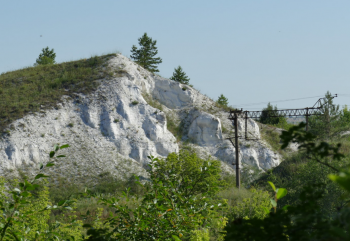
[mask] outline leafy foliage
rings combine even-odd
[[[276,208],[274,213],[270,212],[266,218],[262,219],[255,218],[251,219],[234,219],[226,228],[227,233],[226,240],[347,240],[350,238],[349,234],[350,208],[346,206],[340,207],[337,212],[332,217],[326,216],[320,206],[321,200],[324,194],[325,184],[321,183],[304,186],[299,198],[299,202],[291,206],[285,206],[277,210],[277,200],[285,196],[287,193],[285,189],[277,189],[274,184],[270,182],[275,194],[275,200],[271,199],[271,204]],[[333,145],[323,142],[319,143],[315,143],[316,137],[310,133],[303,131],[305,124],[301,123],[300,125],[292,128],[288,131],[283,132],[281,138],[284,141],[282,147],[285,148],[290,141],[299,143],[299,149],[303,150],[312,161],[333,171],[337,171],[337,168],[330,164],[330,160],[340,160],[344,157],[339,151],[340,145]],[[345,190],[350,190],[347,186],[350,179],[350,172],[346,171],[337,174],[328,175],[332,180],[343,186]]]
[[[316,191],[312,186],[304,188],[304,189],[300,196],[300,204],[295,206],[289,206],[283,209],[279,209],[276,213],[270,213],[269,216],[264,219],[257,219],[257,218],[245,220],[242,219],[236,220],[231,223],[226,227],[227,233],[226,240],[249,240],[270,241],[297,240],[347,240],[349,237],[346,231],[348,228],[348,224],[345,220],[349,220],[348,210],[345,211],[333,220],[329,219],[324,219],[323,213],[319,211],[319,207],[317,202],[322,196],[322,192]],[[340,222],[341,218],[343,218],[343,222]]]
[[[267,215],[266,210],[270,210],[272,206],[270,200],[270,196],[268,192],[260,190],[252,189],[251,191],[253,195],[252,196],[248,198],[244,198],[241,202],[238,202],[232,209],[232,210],[230,214],[230,218],[235,220],[238,219],[248,219],[253,218],[262,219],[266,217]]]
[[[77,217],[75,199],[58,201],[55,205],[50,202],[45,172],[46,169],[56,164],[63,155],[57,154],[60,150],[68,147],[68,145],[57,146],[49,153],[50,161],[40,166],[40,171],[32,179],[5,185],[4,179],[0,179],[0,207],[2,211],[0,218],[0,240],[153,240],[215,240],[219,241],[230,240],[350,240],[350,209],[348,205],[350,196],[350,169],[343,167],[350,162],[344,157],[342,145],[317,141],[317,136],[303,130],[306,124],[302,123],[291,128],[280,136],[282,148],[286,148],[291,141],[299,145],[301,172],[295,174],[293,181],[286,179],[280,181],[272,172],[268,175],[266,184],[272,192],[272,199],[268,192],[252,188],[248,190],[230,189],[230,195],[239,195],[244,192],[247,196],[235,201],[230,209],[226,207],[227,200],[222,200],[223,194],[219,192],[228,185],[221,177],[220,161],[202,159],[192,152],[183,150],[178,154],[172,153],[165,159],[150,157],[149,180],[141,182],[136,176],[139,191],[128,189],[120,197],[114,193],[110,195],[101,195],[95,191],[83,193],[79,200],[96,204],[97,213],[88,211]],[[55,222],[49,218],[54,212],[57,216]],[[345,197],[339,204],[340,196]],[[109,216],[102,214],[109,211]],[[225,231],[221,230],[226,226]]]
[[[189,79],[188,77],[184,71],[183,71],[181,66],[177,66],[179,67],[175,68],[174,72],[172,76],[171,78],[170,76],[170,79],[181,83],[184,84],[189,84],[190,77]]]
[[[262,187],[266,187],[266,181],[270,181],[276,184],[276,185],[285,187],[288,191],[288,195],[279,202],[280,206],[289,205],[298,205],[300,202],[299,198],[304,186],[309,186],[313,184],[322,184],[322,190],[316,190],[323,192],[323,197],[317,201],[321,211],[322,211],[325,216],[332,217],[339,209],[346,205],[346,200],[342,199],[344,192],[338,185],[327,178],[328,175],[347,166],[350,162],[349,155],[349,141],[345,137],[340,140],[342,144],[337,151],[340,154],[347,156],[339,159],[335,159],[330,156],[326,157],[317,156],[313,154],[308,153],[304,147],[300,147],[300,151],[285,156],[285,160],[277,167],[262,175],[262,177],[256,181],[255,185]],[[337,147],[339,144],[330,142],[328,144],[332,149]],[[311,135],[316,146],[322,144],[316,141],[317,137]],[[323,164],[325,161],[334,168],[330,168]],[[294,131],[299,127],[293,127]],[[306,133],[299,129],[301,132],[300,134]],[[321,163],[316,160],[320,160],[322,163]]]
[[[22,182],[17,182],[14,187],[7,191],[5,187],[4,179],[0,179],[0,208],[2,211],[2,215],[0,215],[0,240],[52,240],[69,239],[76,240],[81,237],[82,227],[82,222],[75,220],[74,215],[70,215],[71,218],[68,223],[61,223],[57,222],[53,224],[49,223],[50,214],[52,210],[60,209],[61,210],[72,210],[71,205],[72,201],[67,200],[61,201],[56,205],[52,205],[49,201],[48,188],[43,185],[44,181],[40,182],[41,179],[48,177],[42,173],[38,173],[31,182],[26,179]],[[69,147],[67,145],[56,146],[54,151],[50,151],[50,157],[52,161],[48,162],[44,167],[43,163],[40,168],[41,172],[47,168],[54,165],[58,158],[63,157],[62,155],[56,156],[58,150]]]
[[[170,154],[166,160],[151,157],[149,173],[150,175],[150,183],[146,184],[139,183],[145,190],[145,194],[142,198],[134,197],[129,197],[128,192],[123,195],[135,204],[136,208],[133,209],[126,205],[118,205],[119,199],[112,198],[110,199],[101,197],[101,202],[106,205],[115,210],[116,215],[108,219],[107,222],[112,229],[91,229],[87,232],[94,236],[98,235],[110,238],[116,238],[124,240],[173,240],[172,236],[188,239],[194,234],[191,232],[199,227],[208,228],[210,223],[209,217],[213,219],[213,210],[217,210],[222,204],[209,198],[218,191],[220,182],[217,178],[220,171],[216,162],[208,159],[207,161],[197,158],[195,154],[189,155],[185,153],[181,155]]]
[[[49,47],[47,47],[42,49],[42,52],[36,60],[36,64],[34,65],[42,65],[55,64],[56,62],[55,63],[56,54],[52,48],[50,51]]]
[[[156,68],[158,64],[162,63],[162,59],[159,57],[155,57],[158,53],[158,51],[156,45],[157,41],[155,39],[154,41],[146,34],[148,33],[144,33],[144,35],[140,38],[138,40],[140,46],[139,50],[134,44],[131,51],[132,55],[130,57],[137,63],[144,67],[146,69],[152,72],[158,72],[160,71]]]
[[[291,128],[287,131],[283,131],[281,137],[283,143],[281,148],[283,149],[287,147],[290,142],[297,143],[299,144],[298,149],[304,150],[308,157],[322,164],[327,166],[336,171],[339,171],[330,164],[331,159],[328,159],[328,157],[332,157],[333,160],[339,160],[345,156],[339,152],[341,144],[333,145],[326,142],[315,143],[316,136],[309,132],[306,132],[302,130],[307,125],[303,122],[296,126]]]

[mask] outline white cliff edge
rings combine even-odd
[[[63,97],[58,109],[51,109],[28,115],[11,123],[10,135],[0,140],[0,175],[16,174],[19,170],[35,174],[40,163],[48,163],[48,154],[55,144],[70,144],[70,148],[65,149],[60,152],[68,157],[60,159],[60,164],[50,171],[62,177],[73,176],[75,181],[103,173],[109,173],[117,177],[123,178],[131,174],[144,175],[144,168],[148,161],[147,155],[165,157],[172,152],[178,152],[182,142],[178,142],[176,138],[167,128],[167,116],[180,123],[183,135],[182,140],[190,143],[206,155],[210,155],[222,161],[228,171],[235,167],[230,164],[235,162],[234,147],[226,138],[232,134],[232,125],[228,118],[228,114],[216,106],[212,100],[198,91],[186,85],[152,74],[122,55],[118,55],[109,61],[112,69],[121,69],[128,73],[123,76],[101,81],[100,85],[96,91],[88,95],[76,94],[76,98]],[[262,141],[246,141],[242,140],[240,146],[240,155],[242,163],[250,165],[262,170],[266,170],[279,165],[281,157],[269,149],[267,144]],[[247,127],[249,135],[260,139],[259,127],[253,120],[248,120]],[[146,94],[163,105],[163,112],[150,106],[144,98]],[[243,119],[239,124],[239,129],[242,134],[246,128]]]

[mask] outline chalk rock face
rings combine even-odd
[[[214,145],[221,141],[222,141],[221,128],[221,124],[220,119],[214,116],[207,113],[203,113],[200,115],[195,119],[194,119],[189,128],[188,135],[190,139],[194,140],[194,142],[200,145]]]
[[[183,90],[181,84],[178,83],[174,81],[166,79],[158,79],[158,80],[155,85],[155,87],[152,94],[153,94],[154,98],[159,100],[166,106],[171,109],[176,109],[187,106],[191,104],[195,101],[195,97],[197,97],[191,91],[187,90]]]
[[[100,80],[100,85],[96,91],[88,95],[78,94],[73,98],[64,96],[58,109],[43,110],[37,113],[33,113],[15,121],[10,126],[10,135],[0,138],[0,175],[15,174],[20,170],[36,174],[40,163],[45,163],[49,161],[48,154],[56,144],[69,144],[70,148],[64,149],[60,152],[68,157],[61,159],[57,166],[51,169],[56,175],[74,178],[76,182],[91,176],[107,173],[123,178],[132,174],[144,175],[149,155],[165,157],[172,152],[178,152],[181,144],[167,128],[168,121],[176,122],[181,128],[183,141],[191,142],[205,153],[226,163],[235,168],[230,164],[235,163],[234,147],[226,138],[232,136],[232,124],[228,119],[228,114],[218,107],[214,101],[203,95],[192,87],[152,74],[122,55],[118,55],[109,61],[111,68],[117,70],[123,69],[126,74],[108,79]],[[269,149],[268,145],[262,141],[250,141],[240,140],[240,154],[242,163],[266,170],[278,165],[280,161],[280,157]],[[247,134],[249,138],[260,138],[259,126],[252,120],[239,120],[239,136]],[[152,106],[145,99],[145,95],[162,107],[161,110]]]

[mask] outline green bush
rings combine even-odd
[[[0,215],[0,240],[47,240],[72,239],[77,240],[81,239],[82,231],[82,221],[77,221],[73,211],[66,215],[65,219],[70,220],[65,223],[59,222],[49,223],[51,211],[60,209],[64,214],[64,210],[73,210],[74,205],[72,201],[66,200],[61,200],[57,205],[52,205],[49,200],[49,194],[48,189],[44,184],[47,182],[41,180],[47,177],[44,173],[38,173],[31,182],[26,178],[21,182],[14,181],[11,189],[5,188],[5,183],[3,178],[0,179],[0,208],[2,211],[2,215]],[[58,158],[63,157],[63,155],[55,156],[58,150],[68,147],[68,145],[64,145],[60,147],[56,146],[55,150],[50,152],[50,157],[52,160],[45,165],[41,165],[40,170],[43,171],[56,163]],[[7,183],[7,186],[12,186]]]
[[[347,206],[339,207],[338,212],[330,216],[321,209],[320,204],[324,194],[325,187],[324,183],[306,185],[300,193],[298,203],[291,206],[287,205],[281,208],[277,209],[277,201],[287,193],[286,189],[282,188],[276,188],[274,184],[270,183],[274,191],[275,198],[271,199],[271,203],[274,208],[274,212],[265,211],[269,215],[263,219],[257,217],[248,219],[240,218],[230,221],[226,228],[227,233],[226,240],[258,240],[265,241],[276,240],[289,240],[350,240],[349,228],[350,218],[350,208]],[[315,142],[316,137],[310,133],[303,131],[306,125],[302,123],[298,126],[293,127],[289,130],[282,133],[281,138],[283,142],[282,148],[286,148],[289,142],[297,142],[300,149],[304,150],[310,160],[325,166],[335,172],[339,171],[334,164],[334,161],[339,160],[345,157],[339,151],[341,145],[333,145],[323,142],[319,143]],[[346,191],[348,196],[350,193],[350,171],[346,169],[345,171],[327,176]],[[299,185],[305,185],[302,181]]]
[[[110,191],[127,184],[118,183],[106,172],[98,178],[107,178],[105,183],[101,182],[94,190],[85,192],[65,200],[59,201],[55,205],[51,203],[45,172],[47,168],[56,164],[63,155],[58,155],[59,150],[68,147],[68,145],[56,146],[54,151],[50,152],[50,161],[45,165],[41,165],[39,173],[31,179],[24,177],[23,181],[7,183],[0,177],[0,208],[3,212],[0,216],[0,240],[151,240],[212,240],[220,241],[227,240],[277,240],[299,240],[350,240],[350,209],[347,204],[350,196],[350,168],[336,164],[344,160],[344,155],[340,154],[341,146],[323,142],[315,142],[316,138],[311,133],[303,131],[306,125],[302,123],[281,134],[282,148],[286,148],[289,142],[297,142],[309,161],[323,166],[332,171],[313,169],[294,185],[303,186],[297,194],[283,188],[276,188],[272,182],[268,182],[273,190],[271,199],[266,191],[252,189],[248,190],[244,189],[227,188],[230,177],[225,181],[220,177],[221,170],[219,161],[198,158],[193,152],[183,150],[178,154],[172,153],[165,159],[150,157],[149,180],[144,182],[137,181],[138,189],[131,185],[121,196]],[[326,205],[322,206],[328,180],[334,184],[333,188],[341,188],[345,199],[344,204],[336,208],[332,214],[325,212]],[[282,202],[292,195],[298,195],[298,201],[285,206]],[[96,208],[82,213],[77,207],[85,208],[87,204]],[[311,183],[317,180],[322,182],[317,184]],[[226,203],[232,207],[227,209]],[[317,179],[317,174],[323,177]],[[282,182],[277,186],[283,186]],[[309,184],[306,179],[310,178]],[[129,181],[135,184],[134,180]],[[107,195],[101,193],[111,193]]]
[[[252,189],[251,191],[253,195],[251,197],[242,199],[242,202],[237,203],[237,205],[233,207],[231,212],[230,217],[234,219],[248,219],[253,218],[262,219],[266,217],[267,215],[265,211],[266,209],[271,210],[272,206],[270,202],[270,196],[268,192],[260,190]]]
[[[111,228],[97,230],[93,227],[88,232],[96,236],[113,237],[117,237],[123,240],[172,240],[173,235],[181,239],[189,239],[193,233],[193,230],[209,228],[210,222],[207,217],[214,217],[215,210],[217,210],[223,205],[219,201],[209,198],[218,192],[221,182],[219,179],[220,166],[217,161],[200,159],[196,155],[185,152],[179,155],[174,153],[169,155],[166,160],[151,157],[149,173],[150,177],[150,182],[146,184],[140,184],[145,190],[143,197],[130,197],[128,193],[124,193],[125,197],[133,202],[136,208],[131,208],[127,205],[118,205],[119,200],[114,198],[100,198],[102,203],[114,209],[117,215],[107,220]]]

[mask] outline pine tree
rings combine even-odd
[[[217,102],[219,105],[226,106],[227,108],[228,104],[228,100],[222,93],[218,98]]]
[[[189,84],[190,77],[189,79],[187,75],[186,77],[186,73],[183,71],[181,66],[177,66],[179,67],[175,68],[172,78],[171,76],[170,79],[181,83],[184,84]]]
[[[40,65],[55,64],[56,53],[54,53],[54,49],[51,49],[50,51],[49,47],[47,47],[42,49],[42,52],[36,60],[36,64],[34,65]]]
[[[140,49],[139,49],[134,45],[133,44],[131,52],[132,52],[131,58],[137,63],[144,67],[146,69],[152,72],[158,72],[160,71],[156,68],[158,64],[162,63],[162,59],[160,57],[154,58],[154,56],[158,54],[158,51],[156,46],[155,46],[157,42],[155,39],[153,42],[152,38],[148,37],[146,32],[142,37],[138,39],[140,47]]]

